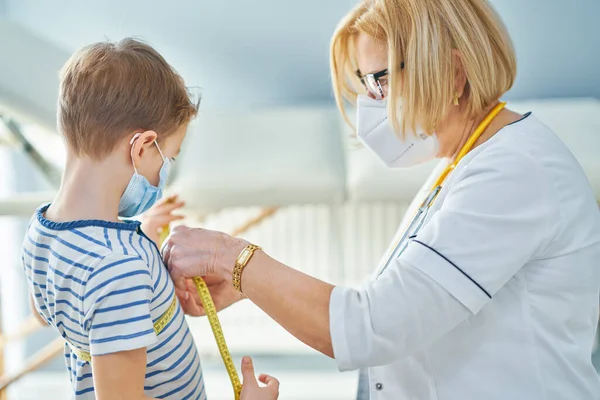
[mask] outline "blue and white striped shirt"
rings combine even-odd
[[[167,309],[175,297],[174,287],[155,244],[144,235],[138,222],[119,223],[94,220],[87,220],[59,223],[45,219],[44,213],[48,206],[44,206],[37,211],[30,225],[23,245],[22,260],[37,311],[50,325],[54,326],[62,337],[76,347],[95,356],[147,347],[147,363],[144,388],[146,396],[163,399],[206,399],[199,355],[182,310],[178,303],[171,320],[157,337],[152,325]],[[91,364],[78,359],[69,346],[65,344],[65,358],[76,400],[95,399]]]

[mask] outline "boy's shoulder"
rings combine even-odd
[[[29,225],[25,239],[23,249],[24,253],[39,256],[51,256],[65,266],[78,267],[91,273],[97,268],[110,263],[120,263],[135,262],[144,265],[149,268],[158,258],[153,250],[153,244],[141,233],[139,221],[114,222],[97,220],[83,220],[64,222],[54,222],[45,218],[44,213],[48,205],[39,208],[34,215]]]

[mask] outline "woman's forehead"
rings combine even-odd
[[[387,67],[388,61],[388,53],[386,44],[365,34],[360,34],[356,36],[354,42],[357,66],[362,75],[366,74],[378,72]]]

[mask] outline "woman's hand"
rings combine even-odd
[[[143,232],[153,241],[158,245],[160,234],[163,228],[174,221],[183,219],[183,216],[173,214],[174,211],[183,207],[185,203],[179,200],[177,195],[173,195],[162,199],[141,216],[142,225],[141,226]]]
[[[207,276],[203,278],[211,294],[216,310],[220,311],[226,308],[242,299],[246,298],[245,296],[234,289],[231,283],[221,277],[213,275],[214,276]],[[176,293],[179,299],[182,308],[185,314],[192,316],[204,316],[206,313],[200,298],[196,287],[192,279],[186,278],[186,289],[182,290],[176,287]]]
[[[187,290],[186,278],[191,278],[197,276],[213,276],[218,279],[231,280],[231,272],[240,253],[247,245],[246,241],[231,236],[224,233],[198,228],[190,228],[183,226],[178,226],[173,229],[163,246],[162,253],[164,262],[168,268],[176,287],[182,291]]]
[[[305,343],[328,356],[333,357],[329,315],[331,294],[334,286],[293,269],[268,256],[264,251],[256,251],[243,270],[242,286],[244,293],[251,301],[292,334]],[[179,294],[187,292],[189,297],[182,302],[185,311],[199,316],[204,312],[198,305],[195,295],[189,289],[186,279],[198,276],[214,278],[211,284],[216,303],[223,307],[235,301],[232,285],[232,272],[240,252],[249,244],[245,241],[219,232],[202,229],[193,229],[178,225],[172,232],[162,250],[163,259],[168,268]]]
[[[279,396],[279,381],[275,378],[265,374],[261,374],[258,379],[258,380],[267,386],[261,387],[259,386],[255,376],[253,365],[250,357],[243,357],[242,364],[243,386],[240,400],[276,400]]]
[[[176,293],[180,301],[182,308],[187,315],[196,316],[206,315],[196,288],[191,278],[198,276],[203,276],[211,294],[218,312],[245,297],[234,289],[230,281],[231,273],[224,273],[226,269],[232,269],[239,254],[248,243],[220,232],[196,228],[194,229],[183,226],[179,226],[174,228],[170,235],[165,242],[162,252],[164,262],[168,268],[176,289]]]

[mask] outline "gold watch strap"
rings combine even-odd
[[[260,246],[249,244],[241,251],[236,261],[232,274],[232,280],[233,286],[238,292],[242,293],[241,281],[241,277],[243,270],[246,266],[254,254],[257,250],[261,250]]]

